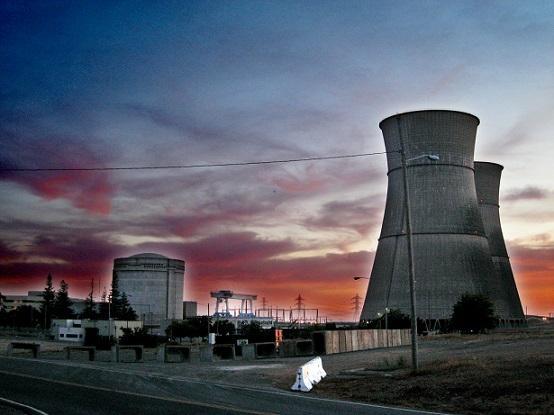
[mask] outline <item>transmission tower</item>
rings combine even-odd
[[[352,304],[354,312],[354,321],[356,321],[359,315],[360,310],[360,306],[362,298],[357,293],[355,296],[351,298],[352,302],[351,304]]]
[[[303,303],[305,299],[299,293],[298,297],[295,298],[295,302],[297,310],[300,310],[304,308],[303,305],[305,304]]]

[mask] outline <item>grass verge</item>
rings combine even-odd
[[[554,355],[522,358],[467,357],[434,362],[425,364],[417,374],[410,373],[409,369],[400,369],[386,377],[370,371],[364,376],[357,375],[351,378],[346,375],[330,377],[321,382],[315,390],[318,395],[392,406],[416,408],[459,414],[554,414]]]

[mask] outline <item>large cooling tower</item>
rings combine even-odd
[[[489,247],[481,218],[475,188],[473,164],[474,146],[479,119],[471,114],[452,111],[433,110],[404,113],[385,118],[379,125],[384,135],[388,166],[388,188],[384,219],[361,319],[375,319],[386,307],[410,314],[410,303],[407,241],[401,156],[398,151],[403,147],[406,155],[412,229],[418,317],[426,319],[443,319],[450,318],[453,306],[464,292],[486,293],[486,276],[494,273]],[[425,155],[438,155],[440,159],[434,160]]]
[[[523,312],[513,275],[503,236],[499,214],[499,188],[503,166],[488,162],[474,162],[475,182],[479,206],[492,257],[493,264],[497,273],[487,288],[489,296],[495,304],[496,312],[499,317],[510,320],[523,318]]]

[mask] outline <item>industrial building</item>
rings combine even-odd
[[[404,196],[404,182],[401,153],[404,152],[411,219],[413,256],[415,269],[417,314],[420,319],[439,320],[450,318],[453,306],[465,292],[488,294],[498,308],[496,312],[502,319],[518,314],[507,311],[515,298],[508,301],[498,287],[503,284],[498,281],[493,258],[505,265],[505,249],[492,251],[482,217],[483,205],[478,202],[474,171],[474,148],[479,118],[467,113],[442,110],[429,110],[398,114],[384,119],[379,125],[383,133],[387,153],[388,173],[388,187],[384,218],[361,319],[374,319],[386,309],[398,309],[410,315],[410,294],[406,212]],[[487,223],[492,233],[500,229],[500,221],[493,217]],[[494,217],[494,212],[486,213]]]
[[[2,304],[8,312],[14,310],[18,307],[28,305],[39,311],[44,301],[43,295],[43,291],[28,291],[28,295],[6,295]],[[78,315],[84,311],[86,299],[75,298],[69,297],[70,301],[73,303],[72,308],[73,312]]]
[[[191,318],[199,316],[198,315],[198,303],[194,301],[184,301],[183,304],[183,319]]]
[[[159,325],[164,326],[168,321],[183,318],[183,290],[185,263],[181,260],[168,258],[162,255],[151,253],[143,253],[124,258],[115,258],[113,271],[119,282],[118,289],[127,295],[129,302],[138,315],[140,320],[144,321],[146,325],[154,326]]]
[[[489,162],[474,162],[476,189],[480,210],[492,257],[492,261],[496,272],[490,279],[487,289],[488,296],[493,300],[497,314],[506,320],[516,320],[525,318],[514,279],[502,231],[499,213],[499,194],[500,182],[503,166]]]

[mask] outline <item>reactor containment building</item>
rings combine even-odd
[[[183,318],[183,291],[185,264],[183,260],[171,259],[162,255],[151,253],[143,253],[124,258],[115,258],[113,271],[118,277],[119,291],[127,294],[130,304],[145,324],[154,325],[164,325],[170,320]]]
[[[468,113],[442,110],[427,110],[398,114],[384,119],[379,125],[383,133],[387,153],[388,175],[388,189],[383,223],[361,318],[365,320],[374,319],[388,309],[397,309],[410,315],[410,294],[407,228],[401,151],[405,154],[408,193],[410,205],[417,313],[419,319],[442,320],[450,318],[453,306],[464,293],[483,293],[491,299],[500,318],[522,318],[517,310],[521,309],[502,236],[498,214],[498,196],[499,176],[482,175],[483,186],[476,186],[474,154],[478,118]]]

